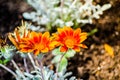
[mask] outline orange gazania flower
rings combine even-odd
[[[55,46],[57,42],[56,41],[52,41],[52,38],[51,40],[49,32],[45,32],[44,34],[35,32],[31,32],[28,37],[29,38],[22,38],[20,44],[19,45],[20,51],[25,52],[34,52],[35,55],[37,55],[41,52],[43,52],[44,53],[49,51],[53,49]]]
[[[19,27],[15,28],[15,29],[14,33],[10,33],[9,32],[8,37],[13,44],[14,44],[17,49],[19,49],[19,43],[20,43],[22,38],[24,38],[28,37],[30,30],[29,32],[26,26],[25,22],[22,21],[22,25]]]
[[[32,52],[36,55],[37,55],[41,52],[44,52],[42,53],[47,52],[53,49],[57,43],[56,41],[52,41],[52,38],[51,40],[49,32],[46,32],[43,34],[39,32],[40,33],[35,32],[31,32],[29,31],[27,35],[22,37],[21,38],[19,33],[18,35],[18,33],[15,29],[16,33],[15,31],[17,37],[16,38],[14,37],[10,34],[8,35],[10,36],[8,36],[11,41],[17,48],[18,49],[22,52]]]
[[[10,33],[9,32],[8,37],[13,44],[14,44],[17,49],[19,49],[19,43],[20,43],[22,38],[27,38],[29,33],[30,32],[25,29],[23,29],[23,32],[19,32],[21,31],[17,28],[16,27],[14,33]]]
[[[53,34],[54,38],[58,43],[59,41],[59,44],[57,45],[61,46],[60,49],[61,52],[65,52],[69,49],[72,49],[78,52],[80,51],[80,47],[85,48],[86,48],[88,47],[83,44],[81,44],[87,37],[87,33],[83,32],[84,33],[81,33],[81,29],[79,28],[75,30],[71,29],[73,28],[67,27],[63,27],[65,28],[60,29],[62,28],[58,28],[58,34]]]

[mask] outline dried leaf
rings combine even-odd
[[[104,44],[105,51],[112,57],[114,57],[114,52],[113,48],[109,45],[108,44]]]

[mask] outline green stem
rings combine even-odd
[[[28,53],[28,56],[34,68],[35,70],[36,68],[36,66],[34,61],[30,53]]]
[[[17,75],[11,70],[2,64],[0,64],[0,67],[4,68],[6,70],[12,74],[16,79],[17,77]]]
[[[25,77],[23,73],[21,71],[17,65],[14,60],[11,60],[11,61],[16,69],[20,72],[20,74],[23,78],[24,80],[25,78]]]
[[[58,74],[59,70],[58,72],[60,64],[60,63],[62,59],[66,53],[64,53],[61,57],[60,61],[59,61],[57,66],[56,69],[56,75],[55,80],[57,80]]]
[[[26,58],[24,58],[24,65],[27,73],[29,73],[28,66],[27,65]]]
[[[40,66],[41,70],[42,80],[46,80],[44,78],[43,68],[43,65],[40,59]]]
[[[40,66],[41,72],[42,80],[46,80],[44,78],[44,74],[43,67],[42,60],[44,56],[44,54],[38,61],[38,57],[37,59],[36,57],[39,68]],[[40,65],[39,66],[39,64],[40,64]]]
[[[28,56],[32,64],[36,71],[36,66],[34,61],[30,53],[28,53]],[[42,80],[44,80],[43,71],[43,66],[41,61],[42,59],[38,62],[40,62],[40,66],[41,72]]]

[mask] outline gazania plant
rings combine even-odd
[[[81,29],[79,28],[75,29],[75,30],[70,27],[66,26],[62,28],[58,28],[56,33],[52,33],[52,35],[51,36],[49,32],[40,33],[42,32],[35,32],[28,29],[26,24],[22,22],[22,26],[16,28],[14,32],[13,33],[9,33],[8,36],[9,39],[12,43],[14,48],[10,47],[5,48],[7,47],[2,47],[1,50],[2,50],[2,54],[6,54],[6,52],[10,54],[16,53],[15,50],[21,54],[25,54],[27,57],[27,54],[33,66],[34,70],[29,70],[28,67],[26,60],[26,57],[23,57],[24,61],[25,69],[26,69],[25,71],[21,71],[21,69],[17,66],[16,62],[12,59],[12,56],[10,56],[10,59],[16,69],[16,72],[14,72],[8,68],[3,64],[0,64],[0,66],[10,72],[14,76],[16,80],[68,80],[67,77],[70,76],[69,80],[75,80],[77,79],[73,76],[71,76],[71,72],[66,72],[68,63],[68,58],[72,57],[78,52],[80,52],[80,48],[87,48],[87,46],[81,43],[87,38],[87,33],[85,32],[81,32]],[[51,61],[55,66],[55,70],[50,69],[49,64],[48,66],[44,66],[42,62],[44,55],[49,54],[50,54],[54,55],[53,59]]]

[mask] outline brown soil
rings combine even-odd
[[[82,28],[83,31],[89,32],[95,28],[99,29],[98,30],[96,33],[88,37],[85,43],[88,47],[88,49],[84,49],[80,51],[82,52],[76,54],[73,58],[69,59],[68,71],[72,71],[73,73],[73,75],[77,76],[78,79],[89,80],[120,80],[120,39],[120,0],[95,0],[98,4],[102,5],[107,3],[111,3],[112,5],[112,7],[108,10],[104,12],[104,13],[99,20],[93,20],[93,24],[87,24],[84,26]],[[23,19],[22,14],[23,12],[32,10],[32,9],[27,3],[22,0],[0,0],[0,34],[4,36],[6,36],[7,33],[13,31],[15,27],[21,24],[21,20]],[[7,72],[1,68],[0,69],[0,80],[12,80],[13,78],[10,73]],[[104,43],[106,43],[112,46],[114,50],[115,56],[113,59],[110,55],[108,55],[104,48]],[[20,59],[19,61],[16,57],[15,59],[19,65],[22,65],[23,61]],[[12,69],[13,69],[13,65],[10,63],[8,63],[7,66]],[[48,56],[47,55],[48,62],[50,58],[49,56]],[[48,63],[44,62],[46,63],[44,64],[50,64]]]

